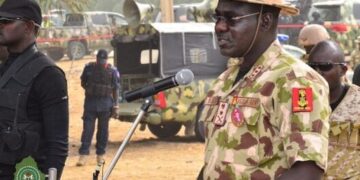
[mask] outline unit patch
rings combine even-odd
[[[310,88],[293,88],[292,91],[292,111],[295,112],[311,112],[313,109],[313,96],[312,89]]]

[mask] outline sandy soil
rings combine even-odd
[[[184,137],[183,128],[176,137],[165,140],[159,140],[146,129],[145,131],[136,130],[125,150],[112,172],[109,179],[135,179],[164,180],[175,179],[184,180],[196,179],[198,173],[203,163],[204,146],[193,138]],[[84,92],[80,85],[80,75],[85,64],[95,60],[91,57],[87,57],[81,60],[72,61],[65,59],[57,63],[65,71],[68,81],[70,108],[70,133],[69,137],[70,143],[70,151],[63,174],[62,179],[67,180],[81,180],[92,179],[92,173],[94,172],[96,164],[96,159],[94,143],[94,137],[91,149],[91,153],[88,159],[86,166],[80,167],[75,166],[78,159],[78,149],[80,145],[80,138],[82,130],[82,120]],[[110,136],[107,151],[105,158],[106,162],[103,170],[104,174],[115,154],[129,130],[132,124],[113,119],[110,122]]]

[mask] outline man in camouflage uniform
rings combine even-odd
[[[224,55],[239,59],[237,64],[231,66],[216,80],[212,89],[208,93],[200,119],[204,121],[206,138],[205,161],[202,179],[259,179],[263,180],[274,179],[320,179],[327,165],[328,139],[328,132],[329,128],[328,119],[331,110],[328,104],[328,86],[325,80],[317,73],[301,61],[287,54],[276,39],[277,20],[280,11],[292,15],[297,14],[298,10],[285,4],[280,0],[220,0],[216,10],[216,23],[215,28],[221,53]]]
[[[344,59],[344,54],[338,44],[332,41],[324,41],[316,45],[310,55],[309,60],[309,65],[316,70],[326,79],[329,84],[330,92],[330,104],[333,111],[330,117],[330,127],[329,142],[330,140],[328,163],[328,169],[325,175],[325,179],[360,179],[360,136],[359,132],[360,128],[360,113],[359,109],[360,99],[360,87],[356,85],[346,84],[342,80],[346,73],[347,67]]]
[[[329,40],[330,38],[329,34],[326,29],[326,28],[321,25],[315,24],[311,24],[303,27],[299,33],[298,44],[305,49],[306,53],[301,59],[306,62],[307,62],[308,57],[313,47],[318,43],[325,40]]]

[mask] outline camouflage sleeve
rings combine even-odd
[[[327,166],[328,146],[328,138],[329,124],[328,120],[331,112],[328,99],[328,87],[326,83],[321,83],[312,81],[303,77],[302,78],[298,78],[288,81],[283,79],[283,82],[278,82],[279,88],[277,93],[275,96],[275,112],[277,115],[277,119],[280,130],[280,137],[283,141],[284,149],[290,168],[296,161],[313,161],[321,168],[325,170]],[[298,96],[293,92],[303,88],[310,88],[310,93],[312,97],[308,95],[306,101],[310,104],[312,100],[312,110],[301,112],[294,112],[293,105],[299,102]]]

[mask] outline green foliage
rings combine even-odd
[[[53,9],[64,9],[70,12],[79,12],[84,11],[89,9],[94,2],[95,1],[83,0],[75,0],[77,1],[71,0],[37,0],[39,3],[43,13],[45,14],[46,13],[50,10]]]

